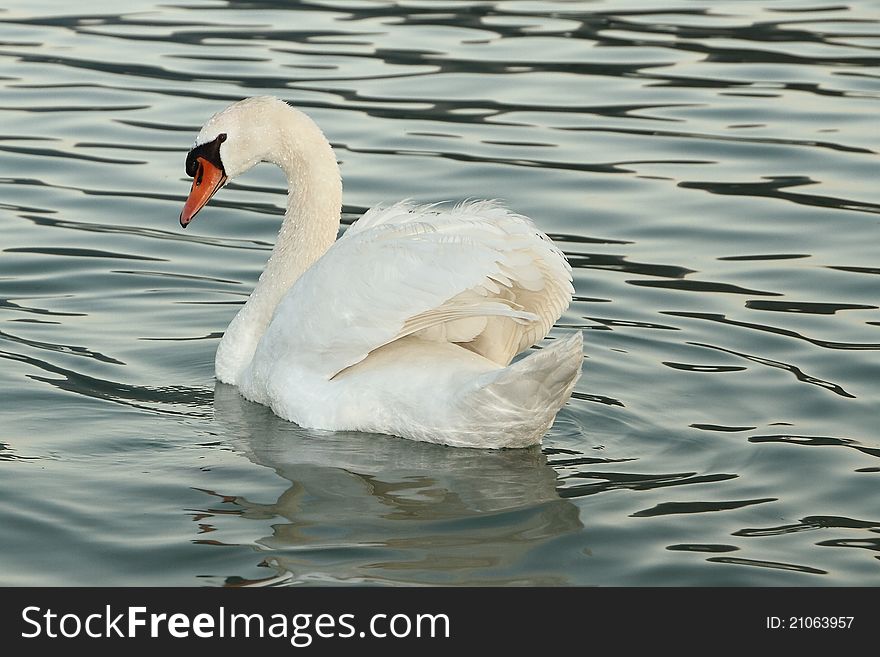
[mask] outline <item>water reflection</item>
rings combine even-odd
[[[577,507],[558,496],[556,475],[539,449],[500,451],[454,449],[378,435],[308,431],[280,419],[263,407],[243,400],[235,388],[218,383],[214,389],[215,428],[253,462],[272,469],[290,485],[274,502],[262,503],[213,491],[205,491],[234,508],[243,521],[272,519],[271,532],[253,542],[264,564],[277,571],[268,581],[303,582],[473,584],[566,584],[565,577],[554,567],[522,566],[537,548],[546,549],[554,540],[582,529]],[[204,527],[216,513],[230,514],[229,506],[200,510],[199,520]],[[222,531],[213,533],[208,542],[224,545]],[[227,584],[256,583],[249,580],[230,579]]]

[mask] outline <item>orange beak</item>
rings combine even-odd
[[[227,181],[227,177],[221,169],[204,158],[197,158],[198,168],[188,197],[180,216],[180,224],[185,229],[195,216],[207,203],[210,199]]]

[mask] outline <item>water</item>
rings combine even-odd
[[[880,581],[880,435],[879,188],[880,4],[807,0],[654,3],[638,0],[583,2],[194,2],[180,3],[91,1],[73,5],[13,1],[0,15],[0,495],[0,572],[5,585],[492,584],[607,585],[879,585]],[[553,333],[581,327],[586,336],[584,376],[540,449],[498,452],[448,449],[383,436],[311,433],[283,421],[213,381],[213,356],[219,338],[261,271],[282,215],[284,180],[273,167],[260,167],[220,193],[186,233],[176,223],[188,187],[183,160],[202,121],[233,100],[269,92],[309,111],[329,135],[341,162],[345,185],[344,224],[378,201],[496,197],[532,217],[565,248],[575,270],[576,299]]]

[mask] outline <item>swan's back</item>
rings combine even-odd
[[[437,306],[409,319],[403,332],[416,330],[424,337],[457,343],[501,365],[507,365],[515,355],[542,339],[569,304],[573,293],[570,267],[561,251],[527,218],[490,201],[470,201],[446,209],[433,205],[416,206],[410,202],[401,202],[386,208],[372,208],[346,233],[353,238],[382,226],[397,227],[406,235],[408,227],[416,226],[425,231],[420,238],[430,244],[467,245],[457,257],[445,260],[443,270],[435,271],[435,276],[443,276],[447,281],[437,281],[439,289],[456,277],[454,272],[464,267],[472,249],[482,250],[484,255],[494,260],[476,283],[465,288],[469,281],[462,280],[459,284],[463,289]],[[501,304],[513,312],[480,315],[480,308],[490,308],[491,303]],[[461,319],[447,319],[458,314],[466,315]]]
[[[517,353],[543,338],[570,302],[572,292],[570,267],[559,249],[527,219],[488,201],[463,203],[450,209],[404,202],[368,211],[297,281],[280,304],[259,350],[276,355],[281,344],[312,361],[310,365],[330,378],[367,357],[370,352],[410,334],[431,341],[455,343],[499,365],[507,365]]]

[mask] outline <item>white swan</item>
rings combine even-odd
[[[523,447],[539,443],[578,380],[582,359],[582,335],[579,331],[511,364],[512,357],[542,339],[572,300],[571,270],[561,251],[527,219],[488,201],[468,202],[449,209],[403,202],[369,210],[337,240],[343,187],[333,150],[316,124],[303,113],[272,97],[254,97],[237,102],[212,117],[202,128],[187,158],[186,171],[195,180],[179,220],[184,228],[220,187],[265,160],[283,168],[288,180],[287,210],[272,254],[250,297],[228,327],[217,349],[215,369],[218,380],[237,386],[245,398],[268,406],[279,416],[307,428],[376,432],[447,445],[490,448]]]

